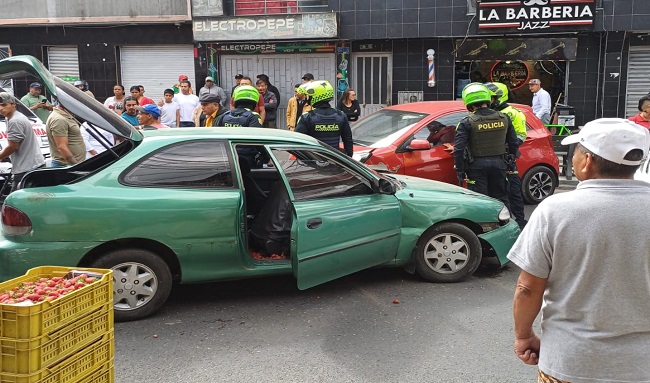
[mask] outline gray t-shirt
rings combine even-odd
[[[9,156],[12,163],[12,174],[18,174],[23,173],[34,169],[45,164],[40,148],[37,137],[32,129],[31,122],[21,113],[16,110],[7,124],[7,133],[8,141],[17,142],[21,143],[19,149]]]
[[[539,204],[507,257],[528,273],[548,280],[542,311],[542,326],[539,368],[553,377],[574,383],[593,382],[650,382],[650,369],[648,361],[650,354],[650,236],[646,233],[650,226],[650,184],[642,181],[604,179],[582,181],[575,191],[553,195]]]

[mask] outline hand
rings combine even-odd
[[[539,361],[540,340],[538,336],[533,333],[529,338],[519,339],[515,339],[514,346],[514,351],[518,358],[526,364],[531,365],[537,365]]]
[[[457,176],[460,184],[461,184],[467,179],[466,175],[464,171],[458,171],[457,169]]]
[[[444,146],[444,150],[449,152],[453,152],[454,150],[454,146],[452,144],[448,143],[444,143],[443,146]]]

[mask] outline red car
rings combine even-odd
[[[454,161],[447,145],[452,144],[457,124],[469,113],[462,101],[432,101],[397,105],[382,109],[360,120],[352,126],[354,145],[354,158],[369,165],[386,165],[386,171],[457,184],[457,177],[453,167]],[[559,164],[558,158],[554,151],[551,135],[540,120],[534,115],[530,106],[513,104],[526,114],[528,139],[520,146],[521,157],[516,160],[522,182],[522,191],[525,202],[535,205],[553,193],[558,184]]]

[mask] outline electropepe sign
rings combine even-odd
[[[496,30],[516,30],[520,32],[547,31],[545,32],[588,30],[593,30],[595,11],[595,0],[517,0],[513,1],[493,0],[482,0],[479,4],[478,17],[479,15],[478,27],[479,33],[492,33]]]

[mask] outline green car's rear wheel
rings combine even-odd
[[[155,254],[149,251],[140,249],[122,249],[105,254],[92,263],[92,267],[113,269],[114,311],[116,321],[126,321],[140,319],[148,316],[160,309],[167,299],[170,293],[172,284],[172,278],[170,270],[165,261]]]
[[[457,223],[444,223],[432,227],[423,234],[418,241],[414,255],[417,274],[430,282],[456,282],[464,280],[475,272],[479,265],[482,255],[482,249],[478,238],[474,232],[465,226]]]

